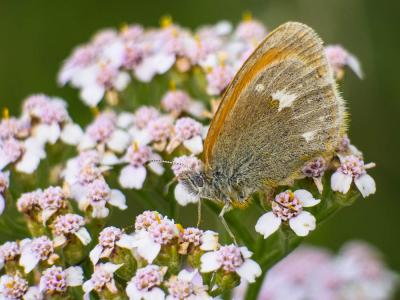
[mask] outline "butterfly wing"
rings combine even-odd
[[[282,25],[270,33],[244,64],[224,93],[220,106],[211,124],[205,143],[204,158],[207,170],[218,170],[233,182],[257,189],[266,183],[273,185],[285,184],[295,177],[305,162],[319,155],[326,156],[332,154],[344,129],[345,110],[343,101],[337,92],[332,73],[326,59],[322,42],[312,29],[301,23],[290,22]]]

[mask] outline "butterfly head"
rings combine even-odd
[[[180,175],[178,179],[179,181],[185,188],[190,194],[197,195],[201,195],[207,183],[204,172],[200,171],[190,170],[184,172]]]

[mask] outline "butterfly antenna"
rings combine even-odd
[[[173,162],[164,160],[149,160],[145,162],[145,166],[146,165],[153,163],[167,164],[171,164],[172,166]]]
[[[146,165],[153,163],[168,164],[173,165],[173,164],[182,166],[186,167],[186,165],[183,165],[185,164],[170,161],[162,160],[149,160],[145,162],[145,166]]]

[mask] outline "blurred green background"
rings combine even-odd
[[[64,1],[56,0],[17,1],[13,0],[0,0],[0,107],[8,106],[13,114],[18,114],[21,100],[31,93],[41,92],[62,97],[68,100],[73,118],[85,123],[85,108],[78,99],[76,91],[69,88],[59,88],[56,83],[56,75],[61,63],[75,46],[88,40],[93,33],[101,28],[136,22],[146,25],[157,25],[161,16],[169,14],[181,25],[191,27],[224,19],[239,22],[243,12],[249,10],[271,29],[288,20],[301,21],[315,28],[327,43],[341,43],[361,60],[366,76],[361,82],[350,71],[341,85],[341,90],[352,114],[350,132],[353,143],[363,150],[368,161],[375,161],[378,167],[371,171],[377,182],[378,189],[377,194],[365,200],[361,199],[353,206],[342,211],[316,231],[307,241],[335,249],[350,239],[362,239],[374,244],[381,250],[392,267],[400,271],[400,257],[398,249],[400,245],[400,199],[399,195],[400,181],[400,161],[399,157],[400,141],[399,125],[400,115],[400,83],[398,78],[400,45],[400,16],[395,1],[353,0],[246,0],[231,0],[227,1],[207,0],[198,1],[190,0],[150,0],[146,1],[120,0],[115,1],[75,0]]]

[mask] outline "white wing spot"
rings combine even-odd
[[[273,99],[279,101],[279,106],[278,111],[280,111],[284,108],[286,107],[290,107],[297,97],[298,96],[294,94],[290,94],[283,92],[285,91],[278,90],[280,91],[277,91],[271,95]]]
[[[304,133],[302,136],[306,141],[307,142],[311,141],[314,137],[315,133],[315,131],[311,131]]]
[[[255,90],[260,93],[265,90],[265,86],[264,85],[260,83],[261,84],[258,84],[255,86]]]

